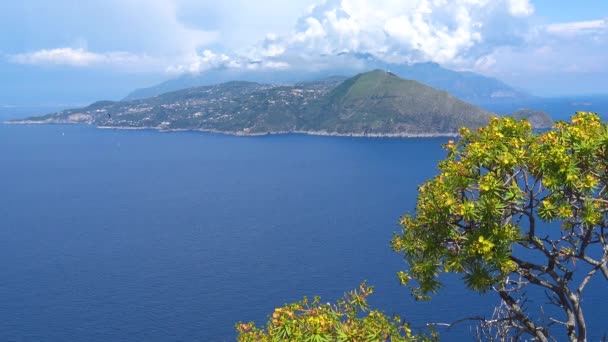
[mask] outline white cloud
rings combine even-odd
[[[284,62],[277,62],[269,61],[263,64],[263,68],[272,69],[284,70],[289,68],[290,66],[288,63]]]
[[[547,32],[557,35],[574,35],[594,33],[608,30],[608,19],[603,19],[601,20],[584,21],[574,22],[559,23],[548,25],[546,28]]]
[[[34,65],[45,64],[79,66],[87,66],[93,63],[98,62],[104,59],[104,56],[86,51],[83,49],[61,48],[57,48],[55,49],[44,49],[33,52],[17,54],[10,57],[10,60],[19,64],[30,64]]]
[[[479,59],[473,69],[498,78],[520,88],[533,90],[536,94],[563,94],[566,88],[568,93],[597,93],[606,91],[605,81],[608,70],[604,61],[608,61],[608,26],[607,19],[599,20],[567,22],[533,27],[525,44],[499,47],[489,54]]]
[[[12,51],[5,53],[15,56],[9,60],[20,63],[37,64],[42,63],[82,67],[112,66],[125,70],[143,65],[143,69],[162,72],[171,61],[181,59],[219,41],[219,34],[216,30],[197,27],[185,23],[181,17],[185,0],[119,0],[85,1],[61,0],[48,1],[42,0],[25,0],[21,4],[1,9],[0,18],[9,17],[20,18],[19,25],[11,25],[11,21],[0,20],[0,31],[14,33],[19,43],[8,47],[14,49],[19,46],[26,47],[21,51]]]
[[[138,55],[127,52],[116,52],[96,53],[88,51],[83,48],[67,48],[43,49],[36,51],[11,55],[7,58],[14,63],[33,65],[49,65],[82,67],[95,66],[104,66],[124,68],[133,68],[133,70],[140,70],[160,62],[146,55]]]
[[[309,6],[321,0],[265,0],[261,1],[243,0],[170,0],[175,2],[178,9],[177,13],[180,20],[187,23],[187,27],[214,31],[218,32],[217,38],[225,51],[241,53],[256,42],[262,39],[268,34],[282,34],[292,29],[295,22],[306,10]]]
[[[172,65],[167,68],[167,72],[172,73],[199,73],[207,70],[219,68],[241,68],[241,63],[224,54],[217,54],[210,50],[204,50],[201,55],[194,54],[186,58],[186,60],[181,64]]]
[[[62,20],[65,11],[54,12],[56,7],[46,7],[34,13],[52,12],[53,21],[32,17],[32,21],[46,22],[49,30],[59,30],[52,37],[69,36],[68,41],[54,46],[71,46],[14,54],[10,61],[23,64],[48,64],[78,66],[114,66],[125,71],[140,64],[158,71],[168,71],[172,73],[198,73],[215,68],[321,68],[344,62],[344,57],[335,57],[341,54],[368,54],[379,60],[398,63],[432,61],[454,68],[473,68],[479,58],[491,54],[497,47],[521,44],[528,26],[527,17],[533,14],[534,8],[528,0],[325,0],[312,7],[286,32],[287,20],[294,21],[294,9],[316,0],[297,0],[295,4],[287,5],[281,0],[271,0],[263,5],[254,5],[243,0],[227,0],[220,3],[208,0],[107,0],[74,7],[71,16],[74,20]],[[291,13],[277,27],[263,22],[277,16],[271,7]],[[253,41],[253,33],[266,38],[256,43],[241,44],[241,48],[231,48],[239,35]],[[110,17],[96,15],[110,10],[116,14]],[[283,31],[259,33],[267,28],[275,28]],[[96,18],[103,18],[103,23],[95,22]],[[234,7],[244,10],[235,14]],[[93,18],[91,22],[77,18]],[[84,44],[73,44],[83,39]]]
[[[533,5],[528,1],[530,0],[508,0],[508,5],[509,11],[512,15],[517,16],[529,16],[533,14],[535,10]]]
[[[290,65],[286,62],[278,60],[274,61],[269,59],[265,60],[248,59],[242,56],[232,57],[225,54],[217,53],[210,50],[205,50],[200,54],[194,54],[183,60],[180,63],[169,66],[166,70],[168,73],[175,74],[191,73],[196,74],[210,70],[217,69],[248,70],[285,70],[290,68]]]
[[[309,9],[309,13],[301,18],[293,32],[266,39],[248,51],[248,56],[259,59],[270,58],[283,60],[293,65],[299,65],[293,60],[312,59],[323,59],[343,53],[360,54],[369,54],[378,59],[389,62],[413,62],[432,61],[455,67],[471,67],[481,57],[490,53],[498,46],[518,44],[523,41],[528,25],[526,17],[533,14],[534,8],[528,0],[388,0],[382,1],[360,0],[328,0]]]
[[[315,6],[310,7],[307,13],[300,18],[291,32],[273,32],[265,34],[265,39],[247,48],[240,49],[240,53],[225,54],[204,52],[176,63],[168,69],[172,72],[200,72],[217,67],[225,67],[230,63],[235,67],[251,69],[282,67],[281,68],[317,69],[330,68],[350,63],[355,68],[359,67],[356,60],[346,56],[367,55],[381,61],[395,63],[407,63],[433,61],[452,68],[469,69],[479,66],[490,67],[489,57],[481,64],[477,60],[491,54],[497,47],[519,45],[525,41],[529,25],[527,17],[533,14],[534,8],[528,0],[386,0],[382,1],[362,0],[326,0]]]
[[[5,52],[1,57],[20,64],[107,68],[123,71],[145,71],[179,73],[199,73],[214,69],[249,70],[273,70],[366,69],[366,57],[392,63],[437,62],[449,68],[472,70],[502,78],[519,70],[521,74],[548,72],[552,69],[572,73],[607,69],[601,62],[608,60],[608,19],[533,26],[537,19],[532,0],[308,0],[251,2],[247,0],[225,0],[220,2],[209,0],[111,0],[86,2],[76,6],[72,0],[55,0],[64,6],[50,6],[50,2],[40,1],[42,8],[34,8],[27,14],[33,26],[29,36],[36,36],[43,31],[51,40],[44,43],[45,50],[37,46],[27,46],[30,52]],[[316,1],[311,7],[298,18],[298,13]],[[111,17],[98,13],[114,13]]]

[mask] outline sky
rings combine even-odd
[[[608,0],[363,0],[108,0],[21,0],[0,2],[0,80],[0,106],[29,105],[67,105],[83,104],[100,99],[118,100],[136,88],[148,86],[185,74],[200,74],[218,68],[275,72],[330,70],[352,64],[354,68],[365,69],[348,57],[363,54],[391,63],[436,62],[449,69],[471,71],[497,78],[517,88],[542,96],[574,94],[608,94]]]

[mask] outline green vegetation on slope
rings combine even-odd
[[[402,79],[393,74],[379,70],[374,70],[348,79],[333,77],[313,82],[305,82],[294,85],[271,85],[248,82],[229,82],[218,85],[193,88],[167,93],[147,99],[117,102],[101,101],[84,108],[72,109],[40,117],[30,118],[26,122],[61,123],[77,123],[120,128],[151,128],[163,130],[202,130],[241,134],[261,134],[281,132],[306,132],[324,134],[363,135],[393,135],[456,134],[460,127],[476,128],[488,123],[491,113],[464,102],[446,93],[414,81]]]
[[[471,128],[479,127],[487,123],[491,114],[475,106],[466,103],[446,93],[424,85],[415,81],[402,79],[393,74],[379,70],[375,70],[370,72],[358,75],[344,82],[338,86],[329,94],[328,98],[332,115],[327,117],[329,125],[335,125],[337,131],[364,131],[368,133],[378,133],[382,132],[397,133],[401,132],[414,133],[457,133],[458,129],[463,126]]]

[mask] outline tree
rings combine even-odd
[[[275,310],[270,318],[266,327],[258,328],[253,322],[247,323],[239,323],[235,326],[239,334],[237,340],[243,342],[276,341],[308,341],[312,342],[335,341],[435,341],[437,337],[433,334],[426,336],[413,334],[408,324],[401,321],[400,317],[389,318],[381,312],[376,310],[368,310],[367,297],[373,293],[373,288],[363,283],[358,290],[351,291],[335,304],[321,303],[320,297],[315,297],[311,303],[305,298],[297,303],[288,304]]]
[[[442,286],[439,275],[443,272],[461,274],[468,289],[481,292],[493,291],[500,296],[504,314],[496,320],[502,328],[501,339],[526,334],[540,341],[553,340],[557,334],[566,334],[571,341],[586,341],[587,330],[581,297],[590,280],[600,272],[608,280],[608,213],[608,128],[595,113],[578,112],[569,123],[558,122],[553,130],[534,134],[529,123],[508,118],[493,118],[489,125],[473,132],[461,129],[461,139],[456,143],[451,141],[443,147],[449,152],[447,158],[439,163],[439,175],[420,186],[415,214],[403,216],[400,223],[402,230],[392,238],[391,247],[403,255],[408,268],[398,275],[402,284],[407,285],[416,298],[426,300]],[[553,311],[548,320],[541,320],[541,307],[531,308],[526,305],[526,292],[532,285],[541,288],[559,309]]]

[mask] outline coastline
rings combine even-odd
[[[260,132],[230,131],[224,131],[213,129],[168,129],[152,126],[133,127],[129,126],[96,126],[88,124],[83,124],[88,126],[93,126],[98,129],[115,130],[153,130],[164,133],[177,132],[199,132],[221,134],[227,135],[249,137],[273,135],[299,134],[317,136],[345,137],[364,138],[426,138],[449,137],[458,137],[459,133],[404,133],[348,133],[321,131],[303,131],[299,130],[289,131]],[[2,123],[7,124],[18,124],[22,125],[35,124],[66,124],[71,125],[82,124],[78,122],[61,122],[49,120],[42,121],[24,120],[18,121],[7,121]]]

